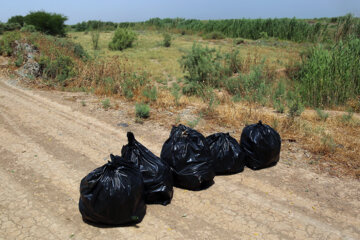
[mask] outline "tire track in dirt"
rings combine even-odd
[[[95,167],[104,164],[104,157],[111,151],[119,154],[122,144],[126,143],[126,134],[103,122],[33,93],[7,85],[0,81],[0,95],[4,96],[0,103],[0,147],[12,155],[6,162],[15,161],[18,169],[22,169],[22,181],[18,182],[10,179],[15,176],[1,171],[5,175],[3,179],[17,186],[18,191],[33,191],[31,187],[25,185],[26,176],[31,180],[38,179],[49,188],[43,190],[44,195],[48,191],[54,192],[51,199],[60,206],[64,204],[58,196],[69,196],[72,200],[66,202],[66,209],[60,216],[69,216],[76,228],[72,228],[62,222],[57,225],[59,229],[65,228],[66,235],[75,231],[75,239],[88,239],[88,237],[100,239],[121,235],[125,238],[141,239],[284,239],[356,239],[360,236],[358,226],[359,221],[355,213],[359,211],[359,202],[354,198],[349,206],[356,211],[347,211],[339,216],[337,209],[330,209],[327,204],[320,213],[313,211],[312,206],[316,204],[315,200],[308,199],[296,193],[290,199],[283,188],[275,188],[269,183],[254,178],[258,173],[246,172],[240,175],[217,177],[215,185],[205,191],[193,192],[175,189],[173,203],[166,207],[154,205],[148,206],[148,213],[138,228],[119,228],[101,229],[90,227],[82,222],[77,207],[79,180]],[[154,152],[159,152],[161,147],[155,143],[145,142],[137,138]],[[289,170],[278,164],[277,169],[284,174]],[[1,167],[12,168],[1,160]],[[44,202],[43,209],[54,208]],[[53,218],[59,220],[58,212],[54,211]],[[272,173],[272,168],[263,172],[265,174]],[[11,214],[11,209],[6,214]]]

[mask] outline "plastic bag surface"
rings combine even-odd
[[[276,165],[280,158],[281,140],[280,136],[274,129],[267,125],[259,121],[259,123],[250,125],[245,127],[242,132],[241,137],[240,144],[242,148],[246,153],[246,166],[254,170],[256,170]]]
[[[141,222],[146,212],[146,207],[144,199],[144,186],[141,173],[137,165],[118,156],[110,155],[111,159],[108,163],[103,166],[96,169],[83,178],[80,185],[80,192],[79,209],[85,221],[99,224],[120,225],[135,224]]]
[[[244,170],[245,162],[245,153],[241,148],[239,143],[232,137],[227,133],[215,133],[205,138],[209,146],[212,155],[214,160],[214,170],[216,174],[231,174],[238,173]]]
[[[167,163],[162,161],[144,146],[136,140],[133,133],[129,132],[127,134],[128,140],[128,144],[124,146],[121,151],[122,155],[126,160],[131,161],[135,163],[139,166],[144,182],[145,193],[145,197],[146,203],[157,203],[161,204],[166,205],[170,203],[173,196],[173,187],[172,174],[169,167]]]
[[[204,136],[195,130],[180,124],[178,127],[174,126],[171,131],[170,136],[163,146],[161,153],[161,159],[169,164],[173,173],[174,185],[183,188],[194,190],[200,190],[212,185],[215,174],[213,170],[213,159],[208,145]]]

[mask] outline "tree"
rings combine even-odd
[[[52,35],[57,35],[64,36],[65,34],[65,25],[64,23],[67,19],[67,17],[60,14],[52,13],[48,13],[44,11],[38,11],[36,12],[31,12],[27,15],[25,17],[25,22],[26,24],[35,26],[36,30],[39,31]]]
[[[9,18],[7,23],[9,24],[11,23],[15,24],[18,23],[22,28],[24,25],[24,17],[20,15],[15,15],[17,16],[11,16],[13,17]]]

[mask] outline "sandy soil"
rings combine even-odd
[[[126,131],[132,130],[139,141],[155,153],[159,155],[163,142],[167,139],[172,123],[161,125],[152,120],[142,125],[134,123],[122,109],[126,109],[126,104],[120,105],[118,110],[105,111],[99,108],[99,101],[89,95],[22,89],[7,79],[0,79],[0,239],[252,239],[360,239],[360,181],[344,178],[340,179],[316,172],[305,160],[307,153],[294,142],[283,142],[280,163],[275,167],[259,171],[246,170],[242,173],[230,176],[216,176],[214,185],[207,190],[195,192],[175,188],[173,201],[169,206],[149,205],[144,220],[135,227],[99,228],[84,223],[78,210],[79,186],[80,180],[89,172],[107,161],[109,153],[120,154],[121,146],[126,144]]]

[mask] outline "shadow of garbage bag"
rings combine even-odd
[[[161,153],[161,159],[169,165],[173,174],[174,184],[175,186],[191,190],[201,190],[210,186],[214,183],[213,179],[215,175],[213,168],[213,159],[208,145],[204,136],[195,130],[180,124],[179,126],[173,126],[168,140],[163,145]]]
[[[232,137],[227,133],[215,133],[205,138],[208,144],[212,155],[214,160],[214,164],[213,164],[216,175],[220,175],[233,174],[241,172],[244,170],[245,162],[245,153],[241,148],[239,143]]]
[[[161,159],[155,155],[135,139],[134,135],[131,131],[127,133],[128,140],[128,144],[124,146],[121,151],[122,155],[126,160],[131,161],[135,163],[139,166],[143,179],[144,183],[145,195],[145,199],[146,203],[153,204],[159,204],[166,205],[170,203],[173,196],[173,182],[171,173],[170,168],[166,162],[161,161]]]
[[[253,124],[245,127],[242,132],[240,142],[241,147],[245,151],[246,155],[246,166],[254,170],[258,170],[276,165],[280,158],[281,140],[280,136],[274,129],[260,121],[256,124]]]
[[[141,172],[136,164],[121,157],[110,154],[111,161],[101,167],[94,170],[82,179],[80,186],[80,192],[79,209],[85,222],[89,222],[97,224],[114,225],[128,225],[140,223],[144,217],[146,212],[146,207],[144,197],[144,186]]]

